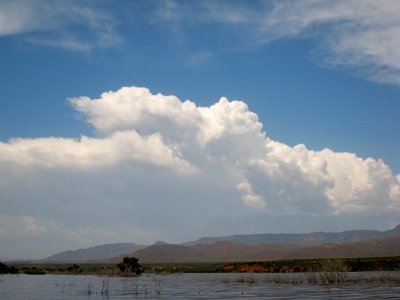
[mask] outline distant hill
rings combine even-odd
[[[132,255],[138,258],[141,262],[154,263],[166,263],[189,262],[200,262],[227,261],[259,259],[266,259],[270,257],[269,253],[276,252],[289,251],[297,249],[301,249],[301,246],[288,244],[270,244],[248,245],[239,245],[226,242],[217,242],[213,244],[205,244],[188,246],[178,245],[153,245],[135,252]]]
[[[159,241],[148,247],[131,243],[107,244],[80,250],[70,250],[51,256],[41,261],[48,262],[82,262],[107,260],[116,261],[127,255],[136,256],[143,262],[189,262],[222,261],[298,258],[339,257],[381,256],[400,255],[400,224],[393,229],[385,231],[369,230],[357,230],[334,233],[319,232],[300,234],[260,234],[234,235],[218,237],[204,237],[197,240],[177,245]]]
[[[131,243],[117,243],[113,244],[108,244],[91,247],[86,249],[70,250],[59,253],[46,258],[41,261],[48,262],[80,262],[89,261],[104,260],[116,257],[125,254],[131,253],[136,251],[146,246]]]
[[[139,250],[132,254],[142,262],[147,263],[212,262],[223,262],[261,260],[294,259],[309,258],[331,258],[387,256],[400,256],[400,234],[388,237],[380,238],[374,238],[362,241],[342,243],[331,243],[315,245],[283,244],[274,243],[249,245],[241,244],[233,244],[229,242],[217,242],[213,244],[181,245],[154,245]]]
[[[346,231],[334,233],[317,232],[301,234],[272,234],[268,233],[264,234],[256,234],[234,235],[218,237],[204,237],[197,240],[185,243],[183,245],[212,244],[216,242],[228,242],[234,244],[242,244],[251,245],[265,243],[286,243],[308,245],[315,245],[325,243],[340,243],[358,241],[374,238],[381,238],[391,236],[395,234],[400,234],[400,225],[391,230],[386,231],[368,230],[360,230]]]

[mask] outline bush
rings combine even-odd
[[[41,269],[37,269],[36,267],[31,267],[33,268],[28,268],[23,271],[25,273],[23,274],[34,275],[42,275],[46,274],[46,271]]]
[[[67,271],[72,273],[74,274],[78,274],[82,272],[82,271],[79,265],[75,264],[74,265],[67,268]]]
[[[345,281],[346,277],[346,273],[348,270],[347,266],[345,264],[342,260],[329,260],[322,264],[321,269],[320,278],[321,276],[321,281],[327,283],[341,283]]]
[[[9,267],[3,263],[0,262],[0,274],[4,274],[9,273]]]
[[[122,272],[126,275],[131,275],[135,274],[136,275],[140,275],[143,271],[142,267],[139,263],[137,258],[133,257],[124,257],[122,262],[117,265],[117,266],[120,270]]]
[[[1,262],[0,263],[0,274],[5,274],[9,273],[11,274],[15,274],[19,272],[17,268],[13,266],[9,267],[5,264]]]

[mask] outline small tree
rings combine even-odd
[[[9,267],[5,264],[1,262],[0,263],[0,274],[4,274],[9,273]]]
[[[5,274],[9,273],[12,274],[16,274],[20,271],[16,268],[17,267],[11,266],[10,267],[5,264],[1,262],[0,263],[0,274]]]
[[[121,272],[122,272],[128,275],[134,274],[139,275],[143,272],[142,266],[137,262],[139,261],[137,258],[133,257],[124,257],[122,262],[117,265]]]
[[[67,268],[68,271],[72,273],[77,274],[81,273],[82,271],[79,265],[75,264],[74,265]]]

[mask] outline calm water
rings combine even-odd
[[[0,275],[0,299],[117,299],[239,299],[243,298],[264,299],[344,299],[352,298],[361,299],[400,299],[400,286],[399,281],[389,280],[376,281],[371,278],[400,278],[400,272],[388,272],[374,273],[348,273],[348,278],[357,278],[356,282],[337,285],[319,284],[308,284],[306,274],[180,274],[164,275],[146,274],[137,278],[108,277],[76,275]]]

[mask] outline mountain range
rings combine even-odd
[[[234,235],[218,237],[204,237],[195,241],[184,243],[186,245],[211,244],[222,241],[234,244],[242,244],[251,245],[265,243],[289,243],[307,245],[315,245],[323,243],[338,243],[358,241],[373,238],[381,238],[390,236],[396,234],[400,234],[400,224],[394,228],[386,231],[368,230],[358,230],[338,232],[317,232],[301,234],[273,234],[269,233],[265,234],[254,234]]]
[[[318,245],[309,245],[287,244],[268,243],[247,245],[243,244],[234,244],[227,242],[218,242],[211,244],[200,244],[191,246],[175,245],[155,245],[139,250],[132,254],[142,262],[147,263],[172,263],[217,262],[249,261],[262,260],[297,259],[367,257],[400,256],[400,234],[388,237],[367,239],[362,241],[341,243],[326,243]]]
[[[110,261],[118,261],[124,256],[135,256],[142,262],[148,263],[171,262],[201,262],[224,261],[252,260],[310,258],[356,257],[367,256],[387,256],[400,255],[400,224],[393,229],[385,231],[369,230],[358,230],[333,233],[318,232],[301,234],[258,234],[236,235],[217,237],[204,237],[197,240],[180,244],[170,244],[159,241],[149,246],[139,245],[131,243],[108,244],[85,249],[69,250],[51,256],[41,261],[48,262],[81,262],[105,260]]]
[[[119,256],[125,254],[130,254],[136,251],[147,246],[145,246],[132,243],[115,243],[113,244],[108,244],[91,247],[86,249],[70,250],[65,251],[48,257],[43,260],[45,262],[75,262],[96,261],[103,260]]]

